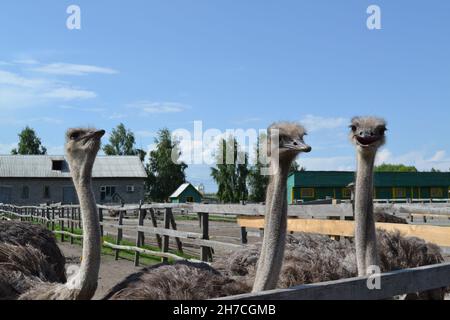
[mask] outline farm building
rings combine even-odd
[[[450,186],[450,173],[432,172],[376,172],[374,181],[375,187],[375,191],[374,198],[379,199],[440,199],[449,198]],[[355,172],[335,171],[299,171],[291,174],[288,178],[288,203],[292,204],[299,200],[306,202],[309,201],[323,199],[350,199],[351,195],[351,191],[347,188],[348,184],[354,181]]]
[[[202,202],[203,196],[201,192],[191,184],[189,183],[183,183],[169,198],[171,203],[198,203]]]
[[[0,203],[10,203],[18,205],[36,205],[46,203],[76,204],[78,201],[71,177],[68,164],[63,156],[33,156],[15,155],[13,156],[0,156]],[[144,167],[138,156],[98,156],[93,167],[93,186],[96,199],[98,203],[137,203],[144,198],[144,182],[147,176]]]

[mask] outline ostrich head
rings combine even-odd
[[[313,149],[304,142],[304,136],[307,134],[305,129],[300,125],[296,123],[286,122],[279,122],[271,125],[268,130],[269,135],[268,140],[270,148],[269,150],[271,155],[278,153],[280,159],[285,159],[283,158],[291,159],[295,158],[298,154],[303,152],[308,153]],[[277,139],[278,143],[271,143]]]
[[[72,128],[67,131],[66,138],[65,150],[72,172],[76,172],[89,175],[98,152],[100,148],[101,141],[101,137],[105,134],[105,130],[97,130],[90,128]]]
[[[370,152],[374,152],[385,143],[385,132],[387,131],[386,124],[385,120],[380,118],[374,117],[356,117],[352,119],[350,127],[350,138],[360,152],[366,153]]]

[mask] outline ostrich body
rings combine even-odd
[[[266,199],[265,230],[256,276],[253,287],[253,292],[263,291],[273,289],[276,287],[281,269],[284,254],[287,224],[287,180],[290,168],[293,161],[300,152],[311,152],[311,147],[305,144],[303,139],[305,134],[304,128],[296,124],[284,123],[276,123],[269,128],[270,164],[270,181],[267,188]],[[276,138],[278,143],[274,143]]]
[[[128,277],[111,289],[104,299],[119,300],[182,300],[215,298],[250,292],[252,285],[241,281],[237,281],[223,274],[206,264],[183,261],[172,265],[162,264],[145,268],[139,272]],[[261,253],[261,264],[256,274],[254,290],[262,290],[269,289],[276,285],[281,267],[286,231],[286,212],[287,208],[286,191],[286,180],[289,168],[296,155],[301,152],[308,152],[312,149],[303,142],[304,129],[297,124],[287,123],[276,123],[269,128],[270,155],[272,160],[270,169],[273,173],[267,194],[266,211],[267,218],[263,249]]]
[[[80,203],[80,208],[82,217],[83,239],[83,259],[79,270],[65,283],[54,282],[51,267],[42,251],[29,245],[23,246],[4,244],[0,244],[0,294],[16,294],[19,300],[84,300],[91,299],[97,287],[98,275],[100,264],[100,252],[101,248],[100,237],[100,230],[95,199],[92,190],[91,184],[92,168],[100,146],[100,141],[105,132],[88,129],[71,129],[67,132],[65,149],[73,180]]]
[[[41,226],[26,222],[8,221],[0,221],[0,244],[8,244],[18,246],[27,246],[27,245],[40,250],[45,257],[46,263],[48,263],[55,277],[55,281],[63,283],[67,282],[65,271],[65,258],[56,243],[55,238],[52,232],[46,229]]]

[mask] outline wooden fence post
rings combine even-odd
[[[170,217],[172,213],[172,209],[171,208],[167,208],[165,209],[164,218],[164,227],[165,229],[169,229],[170,227]],[[165,235],[162,238],[162,252],[166,252],[165,253],[169,251],[169,236]],[[163,262],[168,262],[168,258],[164,257],[162,259]]]
[[[117,235],[116,244],[119,245],[120,245],[122,240],[123,234],[123,230],[120,228],[118,228]],[[123,215],[124,213],[121,209],[119,212],[119,218],[118,225],[121,226],[123,225]],[[115,256],[115,260],[118,260],[119,258],[120,249],[116,249]]]
[[[157,228],[158,226],[156,217],[155,212],[155,211],[152,207],[150,210],[150,214],[152,222],[153,227]],[[159,249],[162,250],[162,240],[160,235],[158,234],[156,234],[156,238]]]
[[[199,214],[201,218],[200,224],[201,222],[202,235],[202,239],[207,240],[209,240],[209,214],[207,213],[199,213]],[[201,260],[206,262],[211,261],[212,261],[212,257],[211,248],[206,246],[201,246]]]
[[[248,242],[248,240],[247,235],[248,235],[246,227],[241,227],[241,243],[243,244],[247,244]]]
[[[263,238],[264,238],[264,228],[261,228],[259,229],[260,233],[260,237]]]
[[[104,235],[103,218],[103,208],[98,208],[98,213],[100,225],[100,232],[102,239]],[[81,221],[81,218],[80,219]]]
[[[71,234],[75,233],[74,232],[74,225],[75,213],[75,209],[73,206],[71,209],[71,213],[70,230]],[[70,237],[70,244],[73,245],[74,243],[74,239],[72,235]]]
[[[48,206],[47,206],[45,210],[46,224],[47,229],[51,228],[50,227],[50,210]]]
[[[142,203],[141,203],[138,210],[138,226],[142,226],[144,225],[145,209],[142,209]],[[140,247],[143,246],[143,238],[144,234],[143,232],[138,230],[137,232],[136,243],[136,247]],[[135,253],[135,257],[134,264],[135,266],[139,266],[140,253],[137,250]]]
[[[55,231],[55,207],[52,207],[51,218],[51,230],[54,231]]]
[[[65,212],[64,207],[61,207],[60,210],[60,216],[59,214],[60,222],[60,227],[61,231],[64,231],[65,225],[64,220],[63,220],[65,216]],[[64,240],[64,235],[65,234],[61,233],[61,242],[64,242],[65,238]]]
[[[182,243],[180,239],[181,238],[175,237],[176,242],[177,246],[177,250],[181,253],[183,253],[183,248]],[[177,230],[177,227],[173,213],[172,211],[170,217],[170,222],[173,230]]]

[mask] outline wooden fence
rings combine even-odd
[[[272,290],[263,292],[245,294],[223,298],[218,300],[374,300],[389,299],[395,296],[444,288],[450,286],[450,263],[444,263],[442,264],[432,265],[409,269],[400,270],[367,277],[352,278],[320,283],[303,285],[285,289]],[[369,289],[368,283],[372,285],[375,281],[379,281],[379,288]]]
[[[198,213],[201,233],[181,231],[177,230],[173,209],[182,210],[189,210],[190,206],[179,204],[147,204],[118,207],[98,205],[98,211],[102,238],[106,233],[106,228],[115,230],[116,243],[103,241],[104,246],[115,250],[115,258],[118,259],[121,251],[125,250],[135,252],[134,265],[139,265],[140,254],[145,254],[162,258],[163,262],[169,259],[180,260],[186,259],[169,251],[169,237],[174,238],[177,246],[176,251],[183,254],[183,243],[181,239],[188,240],[192,244],[200,248],[200,260],[205,262],[212,261],[213,249],[224,249],[228,250],[239,249],[241,245],[222,242],[209,239],[209,215],[206,211]],[[82,239],[82,235],[74,233],[76,228],[81,230],[81,218],[79,206],[71,205],[27,206],[20,206],[0,204],[0,215],[7,219],[19,219],[23,221],[37,222],[45,225],[57,235],[62,242],[69,240],[72,245],[75,239]],[[122,246],[124,230],[129,230],[136,233],[135,246]],[[145,243],[145,237],[148,234],[155,236],[160,251],[149,250],[143,247]],[[133,210],[137,216],[137,225],[124,225],[124,217]],[[163,211],[164,219],[164,227],[157,227],[156,210]],[[119,217],[115,218],[109,217],[112,211]],[[145,221],[151,221],[152,226],[144,225]]]

